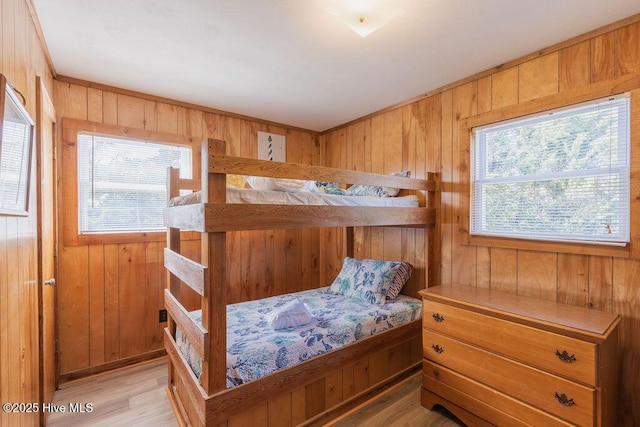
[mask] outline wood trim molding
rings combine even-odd
[[[561,242],[553,242],[501,237],[473,236],[469,233],[470,215],[470,166],[471,130],[475,127],[511,119],[626,92],[631,92],[631,133],[630,137],[631,157],[631,177],[640,176],[640,154],[633,147],[640,147],[640,118],[640,74],[635,73],[610,81],[596,83],[573,90],[555,94],[480,114],[459,121],[460,149],[460,169],[462,182],[458,183],[457,191],[460,195],[460,214],[458,218],[458,225],[465,244],[475,246],[484,246],[541,251],[617,257],[622,258],[640,258],[640,248],[638,243],[640,238],[640,223],[636,218],[640,217],[640,200],[632,196],[638,193],[638,184],[632,178],[631,183],[630,244],[622,246]]]
[[[170,104],[181,107],[198,110],[208,113],[245,120],[271,126],[275,126],[308,133],[314,136],[319,136],[320,132],[262,119],[225,111],[213,108],[148,94],[131,90],[124,89],[99,83],[84,80],[72,77],[61,75],[57,75],[55,78],[57,81],[120,94],[158,102]]]
[[[166,231],[124,233],[78,234],[77,173],[77,135],[81,132],[88,132],[117,137],[131,138],[162,143],[168,143],[192,147],[194,153],[199,153],[200,140],[192,137],[156,131],[125,127],[69,118],[62,118],[62,136],[59,149],[60,174],[59,191],[61,200],[57,207],[65,212],[59,212],[59,219],[60,235],[64,246],[71,246],[101,244],[142,242],[160,242],[166,240]],[[199,233],[187,232],[183,236],[183,240],[199,240]],[[193,155],[192,166],[194,171],[197,156]]]

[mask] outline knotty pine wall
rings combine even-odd
[[[535,250],[525,243],[517,247],[505,248],[497,245],[475,246],[467,243],[467,225],[463,219],[468,218],[469,166],[460,128],[466,118],[490,111],[520,108],[549,96],[587,92],[601,82],[625,80],[633,82],[631,89],[640,89],[640,14],[620,22],[532,54],[528,56],[448,86],[404,105],[375,114],[330,131],[321,138],[328,164],[387,173],[407,165],[421,175],[426,169],[440,171],[442,184],[440,219],[439,265],[435,283],[461,283],[473,286],[498,289],[621,314],[621,376],[620,411],[622,423],[627,426],[640,425],[640,260],[632,256],[616,256],[591,250],[582,254],[571,251]],[[363,236],[359,244],[363,253],[392,252],[412,252],[414,241],[399,230],[382,231],[383,249],[377,244],[378,236]],[[640,113],[636,101],[632,119],[633,189],[638,190],[637,165],[640,147]],[[415,253],[423,253],[422,243],[415,240]],[[631,252],[637,253],[637,229]],[[637,217],[632,216],[632,222],[638,227]],[[632,205],[639,194],[633,193]]]
[[[60,238],[58,254],[59,275],[58,296],[58,316],[60,348],[60,374],[64,376],[79,372],[89,372],[124,362],[163,349],[162,330],[167,324],[158,322],[158,310],[163,307],[163,290],[166,286],[166,271],[163,265],[163,248],[167,245],[163,234],[157,241],[134,243],[95,243],[84,245],[71,245]],[[286,135],[286,161],[308,164],[320,164],[318,136],[314,133],[198,108],[112,88],[61,78],[55,82],[54,100],[59,118],[65,117],[132,128],[190,136],[198,140],[206,136],[227,141],[228,154],[257,158],[257,131],[266,131]],[[319,286],[319,232],[315,230],[278,230],[272,231],[228,233],[229,282],[227,294],[231,303]],[[195,239],[183,247],[183,251],[199,258],[200,241]],[[59,215],[63,216],[66,210],[75,208],[61,193],[59,199]],[[190,308],[195,308],[199,301],[194,297]],[[74,183],[75,177],[62,177]],[[60,152],[71,148],[61,147]]]
[[[39,396],[38,336],[37,261],[37,214],[35,156],[32,165],[29,217],[0,216],[0,402],[38,402]],[[53,79],[27,3],[23,0],[1,0],[0,5],[0,73],[4,74],[12,85],[25,96],[27,110],[34,121],[36,116],[36,76],[41,76],[49,92],[53,90]],[[0,414],[0,425],[37,425],[39,414],[7,414],[3,410]]]

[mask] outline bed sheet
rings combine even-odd
[[[420,318],[421,314],[421,301],[401,294],[394,300],[382,305],[365,303],[345,296],[328,293],[326,287],[252,301],[227,305],[227,370],[226,381],[228,389],[331,351],[365,338]],[[313,316],[311,323],[290,329],[274,330],[267,320],[267,314],[296,298],[306,304]],[[179,329],[176,334],[177,345],[198,378],[201,372],[201,361]],[[195,319],[201,322],[201,310],[189,313]]]
[[[397,197],[346,196],[304,191],[291,192],[281,191],[261,191],[245,188],[227,187],[227,203],[264,204],[307,205],[350,206],[375,207],[419,207],[417,195],[409,195]],[[196,203],[200,203],[200,191],[171,199],[169,206],[175,206]]]

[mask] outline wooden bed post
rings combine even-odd
[[[201,245],[202,261],[207,267],[207,273],[202,301],[202,324],[208,332],[205,342],[205,355],[202,365],[202,385],[206,392],[210,394],[226,389],[226,292],[227,281],[226,260],[226,232],[204,232],[201,238]],[[201,180],[203,203],[226,203],[226,173],[209,173],[209,160],[213,155],[226,155],[226,143],[219,140],[207,139],[203,141],[202,176]],[[203,155],[208,152],[208,157]]]
[[[168,168],[167,173],[167,202],[173,198],[179,196],[179,188],[178,184],[179,176],[179,168]],[[167,228],[167,248],[177,253],[180,253],[180,229],[174,228]],[[180,292],[180,280],[167,269],[168,281],[168,287],[171,293],[177,298],[179,298]],[[176,329],[176,322],[169,316],[169,322],[167,326],[172,337],[175,337]],[[174,371],[169,360],[168,367],[168,384],[174,384]]]

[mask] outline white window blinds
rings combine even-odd
[[[166,180],[168,167],[180,167],[182,177],[191,177],[191,148],[185,147],[80,133],[78,139],[78,233],[113,233],[164,230],[162,210],[167,204]]]
[[[24,210],[27,203],[27,187],[29,178],[30,166],[31,134],[31,124],[26,122],[21,114],[11,101],[5,103],[5,118],[2,129],[2,138],[0,144],[0,210]]]
[[[570,107],[480,127],[473,129],[471,187],[471,233],[480,235],[613,244],[624,244],[629,241],[630,178],[629,165],[629,98],[626,94]]]

